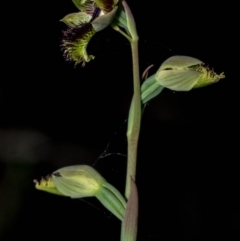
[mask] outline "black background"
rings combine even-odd
[[[18,239],[33,240],[63,239],[72,240],[119,240],[120,222],[100,205],[96,199],[73,200],[52,195],[35,190],[32,180],[48,174],[61,167],[76,164],[87,164],[95,166],[107,180],[123,192],[124,188],[126,157],[118,155],[110,155],[104,158],[99,158],[103,152],[126,154],[126,126],[124,122],[127,117],[132,94],[131,56],[129,42],[110,28],[96,34],[89,44],[88,51],[97,57],[83,68],[75,66],[65,61],[59,48],[62,32],[66,27],[59,20],[67,14],[78,11],[70,0],[23,2],[5,2],[2,10],[5,15],[1,35],[2,48],[0,101],[0,240]],[[234,6],[223,2],[211,6],[206,3],[181,3],[132,0],[128,2],[136,19],[140,41],[139,48],[141,72],[152,63],[152,74],[165,59],[173,55],[185,55],[198,58],[212,67],[218,73],[225,71],[226,78],[209,87],[181,93],[165,90],[147,106],[143,117],[139,147],[137,180],[140,206],[138,240],[161,240],[165,241],[192,240],[239,240],[240,223],[239,192],[238,145],[239,132],[237,114],[239,98],[237,87],[238,75],[237,48]]]

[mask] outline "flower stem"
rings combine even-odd
[[[135,181],[136,175],[137,153],[137,149],[140,129],[141,115],[141,99],[140,80],[139,67],[138,44],[138,35],[136,29],[135,21],[130,9],[124,0],[122,3],[126,13],[128,28],[131,35],[131,39],[130,41],[132,54],[133,72],[133,85],[134,93],[129,113],[128,124],[127,136],[128,144],[128,154],[127,167],[126,184],[125,195],[128,200],[130,193],[130,186],[131,176]]]
[[[121,34],[127,39],[131,42],[131,37],[123,31],[116,25],[115,24],[111,24],[111,25],[113,29]]]
[[[129,198],[130,192],[130,178],[132,177],[134,181],[136,177],[137,154],[138,141],[139,137],[141,117],[141,106],[140,83],[139,66],[138,61],[138,40],[131,42],[132,55],[133,67],[133,85],[134,93],[129,113],[128,126],[127,134],[128,146],[128,150],[127,169],[126,184],[125,195],[128,199]]]

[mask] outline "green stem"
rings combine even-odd
[[[128,154],[127,167],[126,184],[125,195],[128,200],[130,193],[130,186],[131,176],[135,181],[136,175],[137,153],[137,149],[140,129],[141,115],[141,101],[140,78],[139,67],[138,44],[138,35],[136,29],[135,21],[130,9],[124,0],[122,3],[126,12],[128,27],[129,31],[131,35],[131,39],[130,41],[132,54],[133,72],[133,85],[134,93],[130,109],[128,123],[127,137],[128,143]]]
[[[126,185],[125,194],[127,198],[129,198],[130,192],[130,178],[132,177],[134,181],[136,177],[137,154],[138,141],[139,137],[141,117],[141,102],[140,87],[140,83],[138,53],[138,40],[136,40],[131,42],[132,55],[133,67],[133,81],[134,93],[130,109],[128,123],[127,137],[128,143],[128,151],[127,168]]]

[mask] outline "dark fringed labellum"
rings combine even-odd
[[[69,28],[65,31],[63,33],[63,38],[61,46],[64,56],[68,61],[75,62],[75,65],[82,63],[83,67],[87,61],[88,62],[95,57],[91,55],[88,55],[87,50],[87,46],[90,40],[96,32],[93,28],[91,24],[92,23],[87,23],[77,26],[78,27]]]

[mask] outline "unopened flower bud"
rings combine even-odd
[[[141,88],[141,95],[142,101],[144,104],[159,94],[163,89],[163,88],[167,88],[176,91],[188,91],[194,88],[198,88],[202,87],[218,82],[220,79],[225,78],[224,73],[218,75],[212,70],[208,67],[206,67],[202,61],[198,59],[186,56],[172,56],[162,63],[162,64],[157,72],[146,80],[144,82]]]
[[[121,220],[123,219],[125,211],[126,203],[125,199],[122,196],[119,191],[106,181],[95,169],[90,166],[84,165],[77,165],[75,166],[70,166],[59,169],[46,177],[41,179],[40,182],[34,180],[36,189],[44,191],[51,193],[65,196],[73,198],[96,197],[105,207]]]

